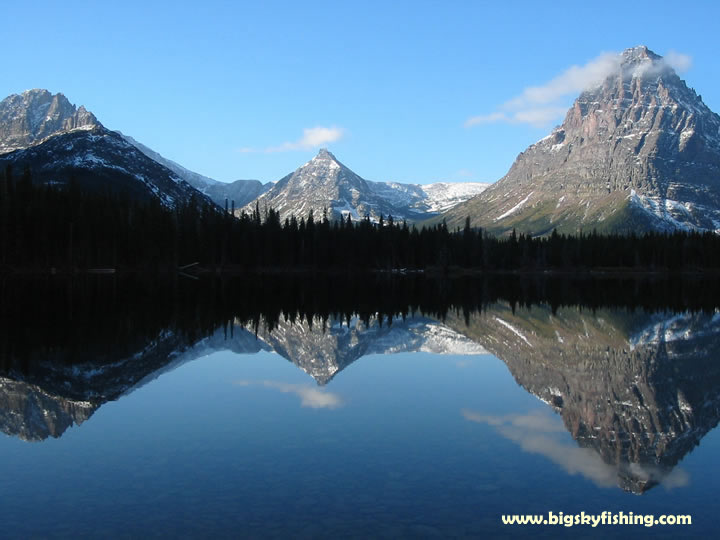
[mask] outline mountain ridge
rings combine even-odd
[[[308,216],[311,210],[317,218],[327,209],[328,219],[352,219],[356,221],[368,217],[373,221],[378,221],[381,216],[391,216],[396,220],[420,221],[437,214],[444,209],[451,207],[486,189],[487,183],[459,183],[437,182],[429,185],[409,184],[394,182],[376,182],[364,179],[342,163],[327,148],[321,148],[316,156],[277,182],[267,191],[244,207],[238,209],[236,214],[250,213],[257,207],[271,207],[280,212],[283,219],[292,215],[299,218]]]
[[[221,208],[227,203],[233,202],[239,207],[247,204],[272,187],[272,182],[263,183],[258,180],[250,179],[242,179],[231,182],[222,182],[190,170],[176,162],[167,158],[130,136],[117,131],[122,137],[148,157],[167,168],[200,192],[207,196]]]
[[[91,113],[82,106],[76,109],[61,92],[54,95],[43,89],[35,89],[9,96],[0,102],[0,166],[6,170],[8,166],[18,171],[30,170],[33,181],[55,186],[59,186],[74,182],[90,191],[116,191],[140,200],[157,199],[164,206],[172,208],[181,203],[188,203],[194,199],[211,201],[162,164],[148,157],[118,133],[108,129]]]
[[[164,206],[173,207],[179,201],[188,202],[192,197],[214,203],[221,208],[234,204],[238,215],[244,210],[249,213],[258,205],[277,207],[287,215],[308,216],[311,207],[318,217],[326,207],[332,220],[351,216],[356,220],[369,216],[376,221],[382,215],[413,221],[425,219],[452,207],[486,188],[486,184],[437,182],[426,186],[393,182],[373,182],[361,178],[340,162],[326,149],[321,149],[316,157],[277,182],[261,182],[257,180],[241,180],[225,183],[195,172],[167,158],[130,136],[107,128],[83,106],[75,107],[62,93],[52,94],[46,89],[34,89],[9,96],[0,102],[0,163],[24,169],[28,166],[37,181],[54,185],[67,184],[72,177],[88,189],[118,189],[141,199],[158,198]],[[312,181],[305,175],[298,186],[296,180],[309,167]]]

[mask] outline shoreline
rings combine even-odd
[[[0,277],[59,277],[100,275],[109,276],[126,276],[130,275],[153,276],[177,275],[181,277],[196,278],[214,276],[232,277],[237,276],[384,276],[400,277],[421,276],[432,278],[444,277],[453,279],[467,277],[500,276],[515,276],[546,277],[561,276],[584,277],[658,277],[691,276],[706,277],[720,276],[720,269],[710,269],[694,268],[674,270],[666,269],[630,268],[616,267],[545,269],[521,269],[506,270],[465,268],[459,267],[415,269],[403,268],[388,269],[312,268],[279,268],[275,267],[257,268],[244,268],[235,266],[209,267],[196,265],[191,269],[182,267],[178,268],[90,268],[86,269],[30,268],[16,268],[8,267],[0,268]]]

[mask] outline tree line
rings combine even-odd
[[[119,270],[172,270],[195,262],[205,269],[222,269],[232,271],[311,271],[318,270],[349,271],[460,269],[491,271],[526,271],[603,269],[672,271],[720,269],[720,236],[710,232],[647,233],[640,235],[601,235],[594,232],[566,235],[555,232],[546,237],[535,237],[529,233],[514,233],[505,237],[494,237],[473,226],[468,217],[463,228],[450,230],[445,223],[419,227],[389,217],[330,220],[326,213],[304,217],[282,216],[276,209],[256,207],[254,211],[235,216],[198,198],[171,210],[155,199],[142,201],[111,191],[87,191],[72,182],[61,187],[34,182],[28,168],[17,176],[9,166],[0,176],[0,271],[44,270],[53,268],[60,272],[98,268],[115,268]]]
[[[127,273],[111,276],[0,276],[0,373],[38,373],[38,384],[58,375],[53,366],[64,364],[110,364],[133,356],[163,335],[173,335],[179,351],[224,328],[228,338],[237,324],[257,333],[261,328],[271,331],[282,321],[304,321],[321,327],[342,322],[348,325],[355,316],[369,326],[372,321],[391,326],[395,320],[420,315],[443,321],[449,316],[464,317],[466,322],[502,302],[514,311],[542,305],[555,313],[562,308],[587,310],[608,309],[621,312],[702,312],[713,316],[720,304],[720,282],[713,277],[668,275],[607,277],[542,275],[488,274],[451,279],[414,274],[403,276],[390,274],[358,275],[264,275],[256,273],[241,276],[209,275],[195,281],[176,275]],[[627,324],[632,324],[633,316],[626,316]]]

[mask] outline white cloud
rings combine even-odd
[[[465,127],[470,127],[476,125],[480,125],[484,124],[495,123],[509,120],[508,116],[502,112],[496,112],[485,115],[481,115],[472,117],[468,119],[465,123]]]
[[[520,110],[509,113],[503,112],[498,112],[469,118],[465,123],[465,127],[470,127],[476,125],[496,123],[521,124],[528,124],[537,127],[544,127],[561,117],[566,111],[567,107],[551,106],[541,106],[537,107],[527,107]]]
[[[617,53],[604,53],[581,66],[572,66],[559,75],[543,85],[528,87],[518,96],[509,100],[503,104],[494,112],[484,115],[471,117],[465,123],[465,127],[493,123],[528,124],[537,127],[545,127],[560,118],[568,108],[558,103],[565,97],[576,94],[592,86],[600,83],[615,70],[619,67],[621,59]]]
[[[574,96],[601,83],[607,77],[619,69],[622,59],[620,53],[603,53],[581,66],[572,66],[543,85],[527,87],[521,94],[507,101],[498,107],[496,111],[483,115],[473,116],[466,120],[465,127],[494,123],[527,124],[537,127],[547,127],[560,119],[568,109],[564,101],[568,96]],[[681,73],[689,69],[692,63],[691,57],[671,50],[663,59],[664,64]]]
[[[260,384],[265,387],[275,389],[283,393],[291,393],[296,395],[300,398],[301,406],[315,409],[322,408],[334,409],[343,406],[343,399],[337,394],[329,392],[325,390],[306,385],[294,384],[267,380],[260,383],[254,383],[250,381],[242,380],[238,380],[233,383],[238,386],[249,386],[253,384]]]
[[[319,126],[317,127],[303,130],[303,137],[296,144],[302,148],[311,148],[320,146],[329,143],[334,142],[341,139],[345,130],[335,127],[328,128]]]
[[[345,135],[345,129],[334,126],[330,127],[316,126],[316,127],[304,129],[302,137],[295,141],[282,143],[282,144],[261,149],[249,147],[239,148],[237,151],[241,153],[255,153],[260,152],[267,153],[271,153],[300,150],[308,150],[338,141]]]
[[[666,489],[670,490],[675,488],[688,486],[690,483],[690,477],[688,473],[684,470],[680,468],[675,468],[668,475],[663,478],[661,483]]]
[[[476,178],[477,174],[473,170],[466,168],[461,168],[453,173],[454,174],[448,175],[454,179],[468,180]]]
[[[529,108],[515,112],[509,123],[518,124],[522,123],[531,125],[535,127],[543,127],[548,125],[560,118],[567,111],[567,107],[551,106]]]
[[[505,107],[513,110],[517,110],[538,105],[546,105],[570,94],[576,94],[586,89],[599,84],[609,75],[618,69],[621,59],[620,55],[613,53],[604,53],[582,66],[572,66],[560,75],[554,78],[544,85],[526,88],[521,95],[506,103]]]
[[[692,58],[688,55],[684,54],[671,50],[664,57],[665,63],[679,73],[683,73],[690,69],[692,65]]]

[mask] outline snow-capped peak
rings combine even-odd
[[[330,160],[337,161],[336,157],[330,152],[325,148],[321,148],[318,153],[313,159],[312,161],[321,160]]]

